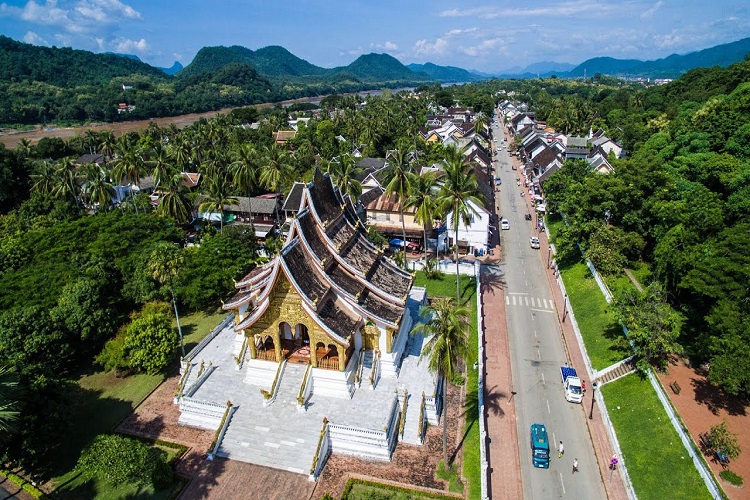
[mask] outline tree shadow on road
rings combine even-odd
[[[453,463],[458,453],[461,449],[468,434],[474,425],[477,423],[479,415],[479,400],[476,392],[469,392],[466,397],[466,401],[463,406],[463,411],[460,415],[465,418],[467,424],[461,439],[454,450],[450,458],[449,463]],[[497,386],[485,390],[484,403],[485,407],[489,414],[496,416],[505,417],[505,412],[500,401],[507,400],[508,394],[497,390]]]

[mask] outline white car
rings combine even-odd
[[[530,238],[530,245],[532,249],[539,249],[540,247],[540,242],[538,238],[534,236],[533,236],[531,237]]]
[[[500,223],[502,231],[503,230],[508,230],[510,229],[510,225],[508,220],[504,218],[502,218]]]

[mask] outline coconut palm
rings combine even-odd
[[[259,174],[258,159],[258,153],[252,143],[244,143],[234,150],[234,161],[230,164],[230,168],[233,178],[233,182],[236,187],[245,191],[248,197],[248,207],[251,227],[255,232],[252,210],[251,194],[257,186]]]
[[[292,177],[291,157],[287,151],[274,145],[264,147],[261,154],[261,166],[260,181],[263,186],[277,194]],[[276,205],[276,218],[278,221],[278,202]]]
[[[427,172],[421,176],[413,173],[409,173],[410,179],[409,183],[411,188],[405,203],[405,207],[415,209],[415,221],[423,225],[423,237],[425,256],[427,248],[427,231],[428,225],[431,229],[435,218],[436,208],[436,201],[435,192],[438,186],[436,173],[431,172]]]
[[[348,195],[354,200],[358,199],[362,192],[362,187],[361,183],[357,178],[362,172],[361,168],[356,166],[356,159],[350,154],[344,154],[333,159],[328,165],[328,171],[337,187],[338,187],[342,195]]]
[[[204,189],[203,193],[204,199],[199,206],[199,212],[218,212],[220,215],[220,232],[223,232],[223,226],[224,206],[238,203],[237,198],[231,196],[231,185],[227,176],[217,173],[213,175],[205,178]]]
[[[152,169],[155,189],[160,189],[165,180],[171,178],[178,173],[171,160],[167,152],[167,149],[159,143],[153,150],[149,151],[149,160],[146,164]]]
[[[450,215],[454,236],[454,243],[456,247],[456,281],[457,293],[456,300],[460,302],[460,291],[458,249],[458,229],[461,222],[467,227],[470,225],[472,217],[476,212],[470,202],[478,206],[483,206],[479,196],[478,184],[475,172],[466,165],[463,158],[458,158],[448,147],[450,160],[445,162],[443,182],[437,202],[439,212],[445,216]]]
[[[95,163],[86,166],[84,170],[84,177],[85,181],[83,185],[82,195],[89,205],[93,207],[98,205],[98,209],[108,210],[115,195],[115,190],[110,180],[108,171],[103,167]]]
[[[180,248],[171,243],[162,241],[156,244],[150,255],[148,265],[148,269],[153,279],[162,285],[167,285],[171,295],[176,318],[181,349],[181,357],[185,356],[184,344],[174,289],[174,281],[178,276],[180,271],[184,264],[184,259]]]
[[[177,173],[163,183],[160,190],[161,197],[156,211],[157,215],[174,219],[178,224],[183,225],[187,223],[192,213],[192,209],[193,205],[187,187],[182,184],[183,179],[181,174]]]
[[[101,153],[106,161],[111,161],[114,157],[116,150],[116,139],[114,133],[111,131],[104,131],[99,134],[99,138],[100,142],[98,146],[98,149]]]
[[[30,176],[33,182],[31,190],[33,192],[45,196],[51,196],[55,192],[57,179],[55,166],[50,162],[42,159],[41,161],[35,162],[34,173]]]
[[[140,156],[135,149],[129,149],[122,152],[122,156],[117,161],[112,170],[112,175],[116,182],[121,185],[127,181],[128,187],[132,184],[138,185],[141,177],[145,172],[145,165]],[[134,200],[134,196],[132,188],[129,191],[137,213],[138,213],[138,207]]]
[[[77,206],[80,208],[79,196],[80,192],[78,166],[72,158],[66,158],[59,161],[55,166],[55,186],[53,190],[53,195],[63,198],[67,198],[72,197]]]
[[[435,298],[430,304],[422,309],[422,317],[426,318],[426,322],[417,324],[412,330],[411,334],[423,334],[426,338],[426,342],[423,347],[419,359],[427,359],[429,369],[443,380],[442,391],[443,408],[442,412],[443,426],[443,449],[445,466],[448,467],[447,438],[447,403],[446,392],[447,384],[453,381],[460,372],[460,366],[464,363],[469,352],[468,332],[469,328],[469,309],[463,306],[458,306],[452,298]]]
[[[410,170],[410,165],[407,160],[404,151],[396,149],[391,153],[388,161],[388,165],[385,170],[385,194],[389,196],[395,195],[398,205],[399,213],[402,224],[402,239],[404,246],[406,241],[405,230],[405,222],[403,214],[403,209],[409,193],[411,177],[409,176]],[[404,267],[408,268],[405,262]]]
[[[15,431],[18,421],[19,413],[18,409],[20,404],[16,396],[18,385],[17,377],[6,367],[0,365],[0,430],[4,435],[8,435]]]

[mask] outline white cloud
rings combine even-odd
[[[141,20],[141,14],[130,6],[118,0],[80,0],[64,7],[59,5],[57,0],[46,0],[43,4],[34,0],[30,0],[22,7],[10,6],[6,3],[0,4],[0,14],[9,17],[15,18],[32,24],[56,27],[70,33],[104,33],[125,20]]]
[[[22,20],[32,23],[46,25],[56,25],[60,26],[68,24],[70,22],[67,11],[58,7],[56,0],[48,0],[43,4],[37,4],[34,0],[30,0],[22,9],[14,9],[10,11],[13,17],[18,17]]]
[[[182,61],[183,59],[183,55],[180,53],[175,53],[177,52],[173,53],[173,57],[178,61]]]
[[[658,0],[652,7],[642,13],[640,17],[645,20],[646,19],[651,19],[657,11],[658,10],[662,7],[664,3],[663,0]]]
[[[387,41],[382,44],[376,44],[374,43],[370,44],[370,49],[376,51],[380,51],[384,52],[391,53],[398,51],[398,46],[395,42]]]
[[[39,46],[50,46],[49,42],[36,33],[32,31],[28,31],[23,37],[23,41],[27,43]]]
[[[434,43],[429,43],[426,39],[418,40],[415,44],[413,50],[414,54],[418,56],[443,55],[448,48],[448,43],[446,39],[442,38],[437,38]]]
[[[571,0],[562,2],[552,2],[547,5],[540,5],[532,7],[518,8],[506,8],[490,6],[486,6],[463,9],[452,9],[439,12],[439,17],[476,17],[482,19],[488,19],[518,17],[568,17],[572,16],[588,18],[604,17],[613,12],[620,12],[623,7],[620,3],[609,4],[595,0]]]
[[[504,41],[500,38],[494,38],[490,39],[484,40],[476,46],[467,47],[463,47],[459,50],[465,54],[472,57],[483,56],[487,54],[496,50]]]
[[[148,51],[150,47],[145,39],[141,38],[140,40],[120,39],[113,40],[112,44],[115,51],[121,53],[130,53],[137,52],[144,53]]]

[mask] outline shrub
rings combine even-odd
[[[720,472],[720,477],[731,484],[739,487],[743,485],[744,481],[742,477],[730,470],[724,470]]]

